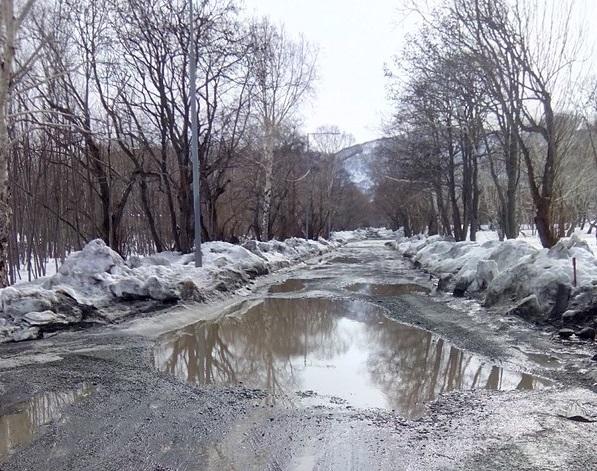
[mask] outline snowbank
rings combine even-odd
[[[339,246],[344,239],[339,238],[331,241],[320,240],[316,241],[293,238],[285,241],[247,242],[242,246],[221,242],[209,242],[202,245],[204,267],[195,268],[193,255],[174,252],[165,252],[145,257],[133,256],[126,261],[99,239],[89,242],[81,251],[73,253],[67,258],[55,275],[27,283],[22,283],[0,290],[0,343],[38,338],[43,332],[55,330],[72,324],[114,321],[134,311],[130,306],[134,303],[147,303],[146,309],[161,303],[172,303],[180,300],[203,301],[220,296],[222,292],[227,292],[246,286],[251,279],[282,267],[286,267],[310,257],[322,254]],[[361,236],[346,234],[346,239],[352,240]]]
[[[439,277],[439,289],[451,289],[456,297],[467,293],[482,297],[486,306],[517,303],[510,311],[535,322],[568,323],[584,318],[583,322],[593,322],[594,315],[580,315],[587,312],[596,314],[597,300],[597,258],[587,243],[574,235],[570,238],[560,240],[551,250],[539,248],[523,239],[502,241],[490,240],[483,242],[456,242],[444,239],[438,236],[426,237],[419,236],[408,239],[399,239],[391,244],[404,255],[412,259],[414,263]],[[577,260],[576,287],[573,278],[573,259]]]
[[[389,240],[401,238],[405,235],[402,229],[395,231],[383,227],[381,228],[370,228],[360,229],[352,231],[339,231],[331,233],[331,239],[332,241],[344,243],[349,242],[370,239],[385,239]]]

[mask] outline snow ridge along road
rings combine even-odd
[[[400,238],[390,244],[402,254],[412,260],[414,264],[439,278],[438,288],[461,297],[466,295],[481,299],[485,307],[505,310],[535,324],[572,328],[578,333],[584,330],[580,337],[594,338],[597,325],[597,258],[587,242],[575,235],[561,240],[551,249],[538,248],[523,239],[501,241],[493,240],[482,242],[456,242],[437,236],[427,237],[419,236],[408,239]]]
[[[46,333],[82,325],[115,323],[139,314],[162,309],[180,301],[193,302],[213,301],[227,297],[230,293],[247,287],[258,276],[295,265],[315,256],[322,255],[350,240],[356,240],[371,236],[394,236],[394,232],[381,229],[372,229],[334,233],[331,241],[320,239],[316,241],[294,238],[283,241],[248,241],[241,246],[222,242],[208,242],[202,245],[204,261],[203,268],[194,268],[193,255],[173,252],[164,252],[145,257],[131,256],[126,261],[99,239],[89,242],[83,249],[68,256],[56,274],[27,283],[22,283],[0,290],[0,343],[38,339]]]

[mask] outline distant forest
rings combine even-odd
[[[300,106],[313,95],[317,50],[302,37],[291,38],[282,27],[264,19],[243,20],[237,2],[225,0],[198,1],[191,20],[188,1],[54,0],[28,3],[14,15],[14,25],[4,17],[3,30],[16,32],[4,49],[14,52],[11,71],[3,77],[4,101],[2,159],[8,170],[2,183],[11,193],[4,193],[5,243],[0,255],[9,261],[5,277],[14,283],[18,268],[25,266],[32,277],[43,274],[48,258],[61,258],[98,236],[122,255],[168,250],[190,252],[193,242],[192,166],[189,151],[190,138],[189,59],[193,53],[197,61],[197,105],[203,239],[236,241],[249,236],[257,239],[328,236],[330,229],[359,226],[357,209],[367,199],[333,158],[336,152],[351,143],[351,138],[331,125],[308,135],[300,132]],[[195,27],[195,44],[189,45],[189,26]]]
[[[0,75],[0,277],[4,284],[45,274],[47,260],[58,259],[98,237],[123,255],[169,250],[188,252],[193,248],[193,204],[190,147],[191,106],[188,69],[191,56],[197,60],[197,107],[203,240],[241,241],[246,238],[328,237],[331,231],[374,224],[403,229],[407,235],[423,232],[450,235],[457,240],[473,239],[483,223],[493,226],[505,238],[518,237],[520,224],[534,224],[545,248],[577,228],[593,229],[597,223],[597,98],[594,73],[583,61],[582,34],[575,27],[573,2],[540,2],[521,0],[444,0],[435,11],[423,11],[413,1],[407,11],[421,19],[421,26],[386,71],[394,116],[385,123],[385,135],[370,152],[349,156],[354,142],[348,131],[331,124],[308,134],[301,126],[303,107],[316,92],[317,46],[266,19],[249,19],[235,0],[198,1],[191,18],[188,0],[94,0],[0,1],[3,60]],[[360,159],[370,184],[366,189],[356,181],[347,158]]]
[[[474,239],[481,223],[493,225],[502,238],[517,238],[522,223],[535,227],[544,247],[552,247],[559,238],[569,235],[577,228],[594,229],[597,223],[597,97],[594,51],[585,43],[583,13],[577,1],[546,2],[537,0],[447,0],[431,11],[421,9],[427,2],[410,1],[405,12],[421,19],[421,26],[387,72],[392,84],[391,97],[396,112],[387,132],[394,140],[394,147],[382,164],[376,190],[387,213],[410,234],[425,230],[452,236],[457,240]]]

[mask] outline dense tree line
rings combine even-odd
[[[266,19],[247,19],[235,0],[209,0],[197,2],[192,23],[196,39],[191,46],[188,0],[143,0],[54,0],[45,2],[2,0],[3,64],[0,76],[0,150],[0,264],[0,279],[13,282],[19,278],[19,268],[26,267],[29,277],[44,274],[48,258],[60,259],[97,236],[123,255],[166,250],[191,251],[193,243],[192,163],[189,155],[191,112],[188,71],[190,53],[197,59],[197,107],[203,239],[236,241],[246,237],[262,238],[327,235],[332,228],[351,223],[348,210],[361,195],[333,155],[339,149],[311,143],[299,131],[301,105],[310,97],[316,75],[316,49],[302,37],[294,38]],[[318,137],[342,135],[338,130],[322,129]]]
[[[302,37],[294,37],[266,19],[249,19],[236,0],[209,0],[198,2],[191,22],[188,1],[96,0],[0,0],[0,46],[3,58],[0,68],[0,279],[4,283],[45,274],[48,259],[59,259],[98,236],[122,255],[167,250],[191,252],[194,238],[190,126],[192,115],[188,71],[190,57],[197,58],[197,109],[203,240],[239,241],[246,237],[267,238],[328,235],[331,230],[384,222],[403,228],[407,234],[423,231],[473,239],[483,223],[496,227],[502,237],[516,238],[521,224],[533,224],[546,248],[578,227],[593,231],[597,225],[597,101],[596,82],[581,72],[585,65],[571,1],[549,3],[532,0],[443,0],[433,12],[419,12],[424,21],[392,68],[394,117],[371,165],[374,193],[371,198],[352,182],[337,152],[353,142],[334,126],[306,135],[300,132],[301,107],[314,94],[317,50]],[[190,25],[196,33],[190,45]]]
[[[597,158],[595,136],[597,132],[595,92],[583,88],[586,79],[580,23],[575,21],[574,2],[546,2],[515,0],[445,0],[434,11],[423,11],[413,2],[413,8],[423,19],[421,29],[411,37],[402,55],[397,57],[395,69],[388,71],[394,82],[392,97],[396,112],[389,130],[394,149],[382,158],[377,172],[376,197],[396,226],[405,226],[407,232],[428,230],[454,236],[456,240],[475,239],[482,222],[498,228],[501,237],[516,238],[522,223],[534,225],[544,247],[550,247],[577,227],[594,228],[597,221]],[[399,201],[410,202],[402,207]]]

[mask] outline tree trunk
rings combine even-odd
[[[553,184],[554,173],[553,162],[554,150],[548,141],[548,153],[544,168],[543,183],[541,192],[535,180],[535,168],[529,150],[526,146],[520,135],[518,137],[520,147],[523,155],[527,170],[529,185],[535,209],[535,215],[534,220],[541,243],[544,248],[551,248],[557,241],[557,237],[553,235],[551,224],[551,188]]]
[[[461,145],[460,145],[462,161],[462,193],[461,193],[463,205],[463,220],[460,240],[466,240],[468,233],[469,226],[471,222],[472,210],[472,173],[471,162],[472,156],[470,139],[470,135],[467,130],[464,136],[461,136]]]
[[[507,239],[514,239],[518,237],[519,228],[516,216],[517,206],[517,192],[519,176],[519,150],[517,141],[511,129],[509,139],[508,154],[506,158],[506,164],[507,184],[504,213],[504,224],[505,222],[504,232]]]
[[[551,248],[557,241],[553,234],[551,226],[550,209],[550,205],[548,201],[544,199],[541,199],[536,202],[536,214],[534,220],[542,246],[546,248]]]
[[[460,211],[457,200],[456,193],[455,185],[454,164],[453,155],[450,158],[449,183],[449,192],[451,205],[452,209],[453,231],[456,241],[460,241],[464,240],[463,230],[461,222]]]
[[[149,228],[154,242],[155,248],[157,252],[162,252],[164,249],[163,245],[156,227],[155,219],[153,215],[149,201],[147,183],[143,175],[139,183],[140,189],[140,194],[142,206],[145,213]]]
[[[8,245],[10,230],[11,210],[9,192],[8,162],[10,154],[10,141],[8,129],[8,113],[11,82],[13,77],[13,63],[15,51],[16,23],[13,0],[3,0],[1,4],[0,19],[0,33],[3,33],[3,42],[2,59],[0,63],[0,287],[7,287],[9,266],[8,261]]]
[[[260,231],[261,240],[268,241],[270,236],[269,231],[272,196],[273,165],[274,161],[273,136],[273,132],[272,127],[267,123],[265,127],[265,132],[263,150],[264,185]]]
[[[480,189],[478,179],[478,151],[477,146],[474,146],[472,158],[472,201],[470,223],[470,241],[476,241],[476,234],[479,229],[479,213]]]
[[[193,249],[193,197],[191,189],[191,185],[192,179],[190,173],[189,168],[182,167],[180,170],[180,181],[178,191],[178,199],[180,214],[180,250],[184,253],[190,253]]]
[[[444,202],[443,193],[440,183],[436,183],[434,189],[437,202],[438,209],[440,216],[441,223],[443,227],[443,234],[446,235],[451,236],[452,232],[449,219],[447,210]]]
[[[0,287],[5,287],[8,283],[8,250],[9,232],[11,216],[11,211],[9,193],[8,162],[9,154],[9,140],[6,111],[6,105],[0,107]],[[6,91],[0,89],[0,100],[6,95]]]
[[[182,252],[176,211],[172,189],[167,171],[165,156],[161,168],[161,178],[164,185],[170,219],[170,224],[175,250]]]
[[[434,200],[433,193],[431,193],[431,208],[429,221],[428,226],[428,232],[429,236],[436,235],[439,233],[438,227],[438,217]]]

